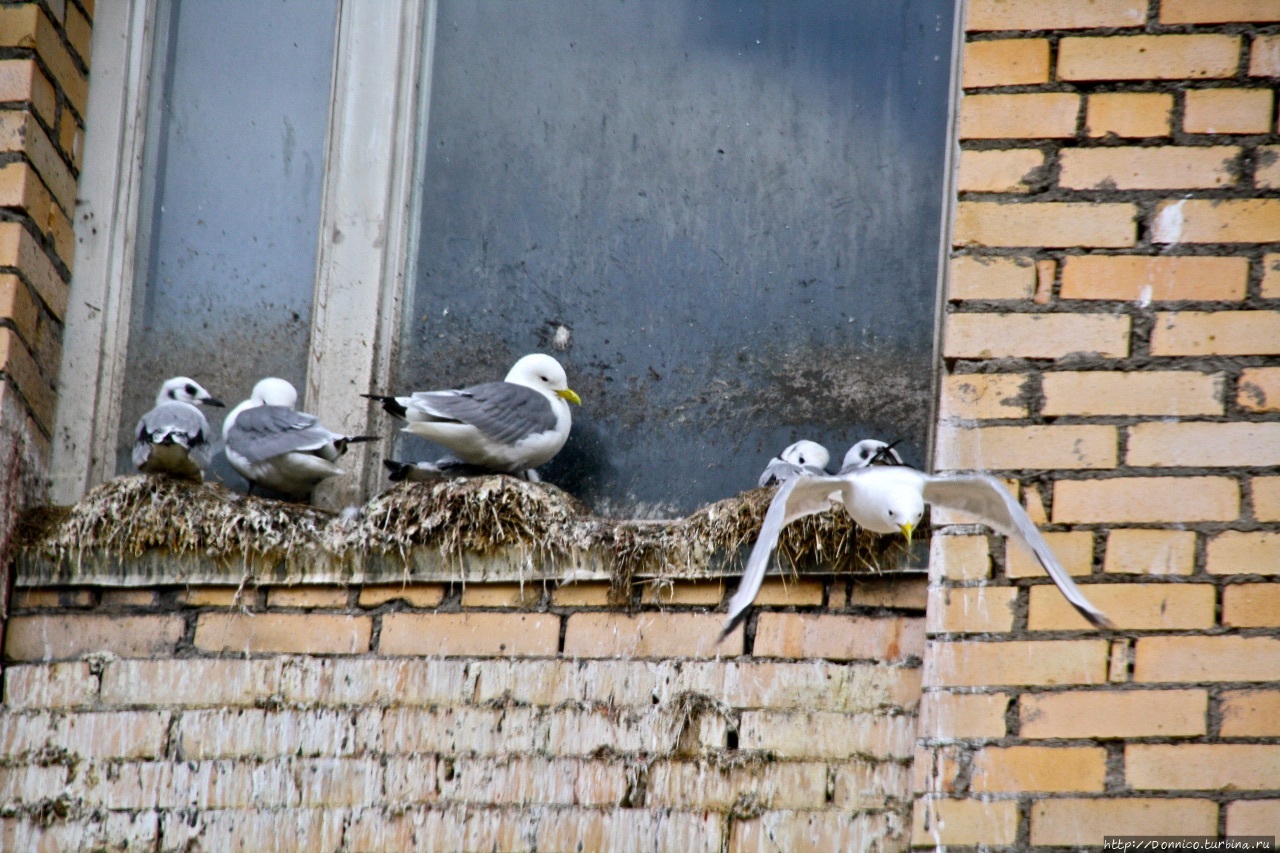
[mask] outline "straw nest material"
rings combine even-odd
[[[154,549],[226,559],[249,556],[284,560],[295,565],[320,555],[342,559],[354,554],[394,555],[407,561],[414,548],[436,548],[445,559],[512,549],[545,561],[593,551],[605,557],[618,591],[629,588],[634,576],[678,576],[701,572],[716,561],[740,562],[757,535],[773,492],[759,488],[706,506],[684,518],[662,521],[619,521],[592,516],[582,503],[555,487],[497,475],[396,485],[367,503],[353,519],[307,506],[247,496],[213,483],[196,484],[159,477],[127,475],[97,487],[72,508],[44,508],[26,516],[22,544],[42,557],[59,562],[94,552],[128,559]],[[794,570],[809,567],[838,572],[865,572],[896,563],[903,552],[900,539],[863,532],[843,511],[835,510],[796,521],[783,530],[778,545],[780,563]]]

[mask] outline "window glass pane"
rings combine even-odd
[[[130,334],[119,471],[131,470],[128,449],[136,419],[151,406],[161,381],[173,375],[190,375],[231,406],[246,396],[262,375],[281,375],[301,387],[305,377],[336,20],[336,0],[168,0],[159,18],[167,27],[158,38],[147,163],[150,198],[149,234],[143,235]],[[213,477],[243,483],[218,454]],[[222,411],[210,412],[220,431]]]
[[[825,442],[838,459],[857,437],[902,438],[907,459],[922,465],[927,442],[953,12],[951,0],[821,0],[715,3],[698,0],[586,3],[575,0],[439,1],[432,72],[420,239],[396,389],[400,392],[500,378],[519,354],[540,349],[558,355],[583,399],[568,446],[541,473],[602,510],[623,515],[677,514],[752,486],[768,458],[799,437]],[[435,458],[440,449],[407,437],[399,450],[409,458]]]

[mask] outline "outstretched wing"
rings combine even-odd
[[[291,452],[299,451],[306,452],[315,451],[341,438],[320,424],[316,416],[280,406],[258,406],[246,409],[238,414],[227,436],[227,446],[253,464]]]
[[[778,489],[769,506],[755,544],[749,557],[738,589],[729,604],[727,621],[720,637],[721,641],[740,625],[761,587],[770,557],[775,547],[781,531],[786,525],[802,517],[819,513],[831,508],[833,494],[851,490],[851,484],[842,478],[827,476],[796,476],[784,482]]]
[[[546,397],[531,388],[514,383],[501,381],[482,384],[458,391],[420,392],[413,394],[409,405],[412,410],[440,420],[469,424],[486,436],[500,442],[514,444],[528,436],[555,430],[557,422],[555,413]]]
[[[1089,601],[1060,563],[1030,518],[1000,481],[986,475],[926,476],[924,491],[925,500],[933,505],[966,512],[976,516],[994,529],[1019,542],[1033,553],[1067,600],[1093,625],[1106,628],[1114,627],[1108,617]]]

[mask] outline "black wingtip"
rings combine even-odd
[[[361,394],[361,396],[381,403],[384,411],[398,418],[405,418],[407,414],[407,410],[404,406],[400,404],[394,396],[390,396],[370,394]]]
[[[1117,627],[1114,622],[1099,611],[1092,612],[1080,610],[1081,614],[1095,627],[1100,629],[1113,630]]]
[[[745,622],[751,608],[746,608],[728,621],[717,639],[717,644],[723,643],[733,632]]]
[[[382,436],[372,435],[364,435],[349,437],[345,440],[350,444],[370,442],[379,440]]]
[[[410,470],[413,466],[409,464],[389,459],[383,459],[383,464],[389,471],[389,479],[394,482],[398,482],[407,479]]]

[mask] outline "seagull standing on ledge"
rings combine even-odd
[[[767,565],[782,528],[797,519],[841,505],[861,528],[883,534],[902,532],[909,541],[923,514],[925,504],[966,512],[1032,551],[1067,600],[1095,627],[1113,627],[1109,619],[1086,598],[1060,563],[1030,518],[1000,481],[986,474],[933,476],[904,465],[868,465],[847,470],[835,476],[796,477],[782,484],[771,502],[738,589],[729,604],[729,614],[721,640],[741,624],[762,583]]]
[[[208,423],[199,405],[223,407],[224,403],[211,395],[195,381],[186,377],[175,377],[164,382],[157,396],[155,407],[142,416],[136,427],[132,460],[136,468],[142,472],[202,481],[203,471],[211,460],[214,449]]]
[[[519,358],[503,381],[489,382],[458,390],[420,391],[406,397],[362,395],[381,402],[385,411],[408,422],[402,431],[424,438],[448,448],[459,461],[487,472],[517,474],[537,482],[536,468],[553,458],[565,444],[572,424],[569,403],[581,405],[579,395],[569,388],[564,368],[551,356],[535,353]]]
[[[772,458],[758,480],[758,486],[763,487],[780,484],[793,477],[811,475],[822,476],[827,474],[826,467],[830,460],[829,451],[822,445],[806,439],[794,443],[783,450],[779,457]]]
[[[234,408],[224,421],[225,454],[230,465],[253,486],[258,485],[283,493],[297,500],[306,500],[317,485],[325,479],[345,472],[335,464],[352,443],[377,440],[377,436],[347,436],[335,433],[320,424],[316,416],[296,411],[297,391],[291,383],[279,378],[264,378],[255,385],[251,397]]]

